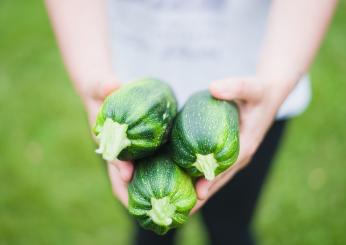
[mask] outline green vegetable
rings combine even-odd
[[[136,161],[136,169],[132,180],[128,187],[129,201],[128,209],[131,215],[135,216],[142,227],[146,229],[152,230],[158,234],[162,235],[166,233],[169,229],[177,227],[186,222],[190,211],[196,203],[196,195],[191,178],[174,163],[167,154],[161,154]]]
[[[166,140],[174,117],[177,111],[177,105],[175,97],[172,91],[168,85],[160,81],[151,79],[145,79],[127,84],[118,89],[105,99],[98,115],[94,131],[99,141],[99,147],[96,152],[102,155],[105,160],[113,160],[117,158],[121,160],[131,160],[141,158],[150,154],[161,146]]]
[[[235,104],[230,102],[218,100],[214,98],[206,91],[202,91],[191,96],[179,113],[174,123],[171,138],[171,146],[173,154],[173,160],[187,171],[191,176],[205,176],[206,179],[211,180],[217,175],[225,170],[235,162],[238,156],[239,150],[239,137],[238,112]]]

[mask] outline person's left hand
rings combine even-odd
[[[191,213],[195,212],[215,193],[221,188],[239,171],[246,166],[256,151],[273,121],[281,104],[287,96],[290,90],[286,83],[278,81],[274,83],[270,81],[266,81],[253,77],[248,78],[232,78],[213,82],[209,88],[212,95],[219,99],[233,101],[237,103],[240,115],[240,152],[236,163],[227,170],[219,175],[212,181],[208,181],[204,178],[200,178],[196,183],[196,189],[198,201]]]

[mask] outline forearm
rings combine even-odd
[[[270,12],[267,29],[257,70],[257,76],[268,82],[270,86],[278,88],[275,93],[279,100],[282,102],[302,76],[308,69],[318,49],[332,16],[338,0],[277,0],[273,2]]]
[[[46,4],[51,22],[62,54],[65,65],[71,78],[74,83],[77,90],[82,96],[86,87],[90,85],[89,83],[99,82],[113,75],[111,63],[109,37],[107,23],[106,0],[46,0]]]

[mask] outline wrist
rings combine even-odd
[[[266,75],[268,74],[260,74],[257,79],[259,79],[261,83],[262,82],[266,96],[265,96],[268,101],[270,101],[271,104],[275,106],[275,110],[277,111],[296,85],[300,78],[300,76],[296,76],[292,75],[288,76],[277,76],[274,74]]]

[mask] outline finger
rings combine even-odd
[[[112,92],[120,87],[120,82],[114,77],[116,76],[106,76],[106,77],[99,81],[95,83],[94,87],[92,88],[91,89],[91,93],[93,98],[100,100],[102,100],[108,95]]]
[[[256,147],[255,148],[255,143],[253,143],[254,139],[250,138],[245,132],[243,135],[241,133],[240,140],[240,148],[239,155],[237,161],[237,165],[243,165],[243,164],[248,158],[254,154]]]
[[[112,190],[115,196],[120,200],[122,204],[126,207],[128,206],[128,200],[127,183],[121,180],[119,172],[117,169],[113,164],[108,164],[108,169],[109,177],[111,182]]]
[[[228,79],[222,80],[212,82],[209,87],[210,93],[215,97],[219,99],[230,100],[242,100],[252,102],[256,102],[261,98],[262,94],[262,87],[260,83],[251,78],[232,78]]]
[[[196,204],[192,209],[190,212],[190,215],[193,215],[195,213],[205,204],[206,200],[198,200]]]
[[[84,98],[83,102],[85,105],[87,109],[88,113],[88,118],[90,125],[94,125],[95,123],[96,118],[100,108],[106,96],[121,86],[120,82],[113,76],[106,76],[105,78],[99,81],[95,82],[87,83],[83,93],[85,95]]]
[[[111,162],[110,163],[116,167],[122,180],[126,182],[128,182],[131,180],[133,173],[134,167],[132,162],[128,161],[125,161],[115,160]]]
[[[218,175],[212,183],[213,184],[209,187],[207,199],[208,199],[222,187],[233,177],[238,170],[239,164],[239,162],[234,163],[232,166],[222,173]]]
[[[217,191],[227,182],[233,177],[238,170],[236,164],[233,165],[233,166],[229,168],[226,172],[224,172],[216,177],[216,179],[212,181],[209,181],[204,178],[199,179],[196,183],[196,190],[198,199],[196,204],[191,211],[190,214],[191,215],[198,211],[213,194]]]
[[[237,163],[238,162],[240,162],[242,166],[247,164],[255,153],[264,136],[261,132],[262,132],[266,131],[262,129],[264,126],[260,124],[259,125],[257,120],[258,116],[252,116],[254,112],[250,113],[252,114],[243,113],[242,118],[242,122],[240,125],[240,150]]]
[[[200,200],[203,200],[207,198],[208,196],[209,189],[212,184],[212,182],[205,179],[206,178],[201,178],[199,179],[198,179],[195,185],[196,190],[197,194],[197,198]]]
[[[101,87],[101,98],[104,98],[105,97],[120,87],[120,83],[119,83],[115,81],[110,81],[103,83],[103,85]]]

